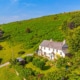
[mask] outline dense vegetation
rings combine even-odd
[[[26,62],[27,62],[25,66],[22,66],[18,64],[16,66],[14,63],[12,66],[14,65],[14,69],[18,71],[20,76],[20,79],[22,79],[24,78],[28,80],[80,80],[80,11],[76,11],[78,12],[73,12],[57,14],[55,15],[46,16],[39,18],[17,22],[10,23],[8,24],[4,24],[0,26],[0,27],[4,32],[4,34],[1,34],[0,54],[2,51],[3,53],[4,46],[1,41],[6,42],[4,41],[9,42],[10,47],[12,47],[16,45],[21,44],[22,48],[28,49],[33,48],[33,50],[37,49],[41,41],[45,39],[51,39],[58,41],[63,41],[61,40],[66,39],[67,43],[69,47],[69,54],[64,58],[59,58],[59,59],[55,61],[51,61],[51,62],[41,58],[36,57],[36,58],[31,57],[27,57],[25,58]],[[22,50],[17,51],[17,52],[19,56],[25,53],[25,52],[26,51]],[[47,70],[44,69],[44,68],[48,63],[49,68],[46,69],[49,69]],[[1,62],[3,58],[4,57],[0,56],[0,64]],[[17,76],[17,78],[11,80],[16,80],[19,76]],[[52,71],[49,71],[48,70],[50,70]],[[49,72],[45,72],[47,71],[48,71]],[[8,54],[10,54],[9,52]],[[12,69],[13,67],[12,68],[9,69]],[[34,69],[35,68],[37,69]]]
[[[10,41],[15,44],[19,44],[19,43],[23,45],[24,48],[32,48],[36,49],[38,47],[39,43],[46,39],[50,39],[48,40],[52,39],[58,41],[62,41],[64,39],[64,35],[62,34],[60,26],[62,25],[63,21],[67,20],[71,15],[73,13],[66,13],[62,14],[58,14],[54,15],[46,16],[39,18],[27,20],[23,21],[15,22],[7,24],[2,25],[0,26],[5,33],[5,36],[11,35],[9,36],[9,40],[7,41]]]

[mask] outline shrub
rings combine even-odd
[[[38,59],[40,58],[34,58],[32,63],[34,63],[32,64],[40,68],[41,69],[43,69],[45,65],[45,61],[43,60]]]
[[[25,58],[26,62],[32,62],[33,58],[33,56],[28,56]]]
[[[22,51],[18,52],[18,54],[24,54],[25,52],[26,51]]]
[[[28,33],[32,32],[31,31],[30,28],[27,28],[26,31]]]
[[[46,62],[49,60],[46,58],[43,59],[45,63]]]
[[[0,46],[0,50],[4,49],[3,48],[1,44]]]

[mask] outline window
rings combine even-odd
[[[62,55],[62,52],[60,52],[60,55]]]

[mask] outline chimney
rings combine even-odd
[[[63,45],[66,44],[66,40],[63,40]]]

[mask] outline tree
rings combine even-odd
[[[40,69],[44,69],[45,63],[45,61],[38,58],[34,58],[32,62],[33,64],[34,65],[40,68]]]
[[[72,21],[68,23],[69,30],[70,29],[74,29],[75,27],[75,23]]]
[[[75,28],[72,32],[71,30],[68,37],[67,36],[67,40],[69,48],[69,49],[72,53],[77,52],[80,50],[80,27]]]
[[[44,76],[42,80],[68,80],[68,78],[67,73],[69,72],[64,69],[58,69],[60,70],[56,70],[47,74],[47,76]]]
[[[24,51],[19,51],[18,54],[24,54],[26,52]]]
[[[33,58],[33,56],[28,56],[25,58],[26,62],[32,62]]]
[[[69,60],[69,58],[65,57],[67,58],[59,58],[56,62],[56,67],[60,68],[65,67],[63,68],[67,68],[68,65],[67,64]]]
[[[68,80],[80,80],[80,75],[73,73],[72,75],[71,73]]]
[[[65,35],[68,35],[69,31],[74,29],[80,26],[80,14],[73,14],[75,15],[71,15],[73,16],[69,19],[63,22],[62,26],[61,27],[62,30]]]
[[[26,31],[28,33],[32,32],[31,31],[30,28],[27,28]]]
[[[4,33],[5,32],[0,29],[0,38],[2,38]]]

